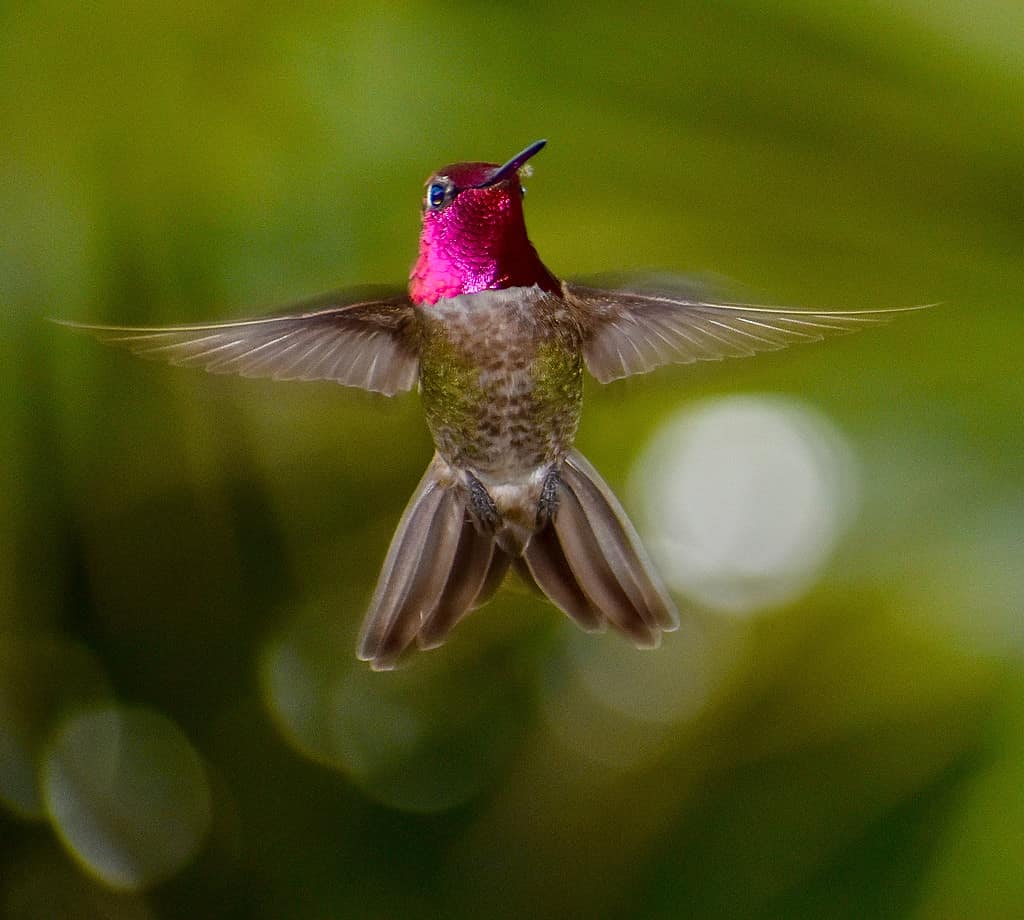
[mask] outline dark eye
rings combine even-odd
[[[446,201],[448,193],[448,186],[439,182],[435,182],[430,185],[427,192],[427,200],[428,206],[432,209],[439,209]]]

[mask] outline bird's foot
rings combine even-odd
[[[536,522],[539,530],[553,520],[558,508],[559,496],[559,489],[561,481],[558,469],[551,468],[546,475],[542,487],[537,511]]]
[[[501,522],[501,516],[493,500],[484,485],[470,472],[466,470],[465,474],[469,495],[469,506],[474,518],[485,532],[493,534],[498,528]]]

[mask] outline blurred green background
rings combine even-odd
[[[0,15],[0,915],[21,918],[620,916],[657,917],[1024,917],[1024,456],[1021,292],[1024,288],[1024,8],[1011,0],[617,5],[113,3],[3,3]],[[854,309],[944,301],[946,306],[858,336],[739,362],[671,369],[589,392],[579,445],[622,496],[652,546],[671,542],[645,512],[680,474],[651,443],[676,444],[694,464],[678,494],[742,483],[708,577],[724,592],[679,591],[685,626],[654,653],[637,653],[615,636],[586,636],[514,584],[457,630],[450,644],[393,674],[372,674],[352,657],[355,636],[394,525],[431,452],[415,394],[390,401],[333,386],[218,378],[144,363],[44,322],[45,316],[135,324],[244,316],[345,284],[404,280],[414,254],[422,180],[439,165],[462,159],[500,160],[546,136],[526,204],[532,238],[549,266],[563,276],[632,268],[712,275],[757,301]],[[777,538],[765,496],[801,488],[803,462],[825,491],[801,493],[816,550],[790,553],[787,572],[735,558]],[[797,446],[794,464],[742,439],[746,415],[729,414],[728,471],[700,466],[702,423],[751,406]]]

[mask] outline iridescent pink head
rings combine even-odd
[[[435,304],[439,299],[487,290],[538,284],[548,290],[558,290],[558,282],[541,262],[527,236],[522,206],[521,167],[547,143],[541,139],[502,165],[475,162],[450,165],[438,171],[427,181],[418,257],[410,276],[410,298],[417,304]]]

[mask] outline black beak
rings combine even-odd
[[[514,176],[522,166],[545,146],[546,140],[542,139],[535,142],[502,165],[496,168],[486,180],[474,187],[481,188],[492,186]]]

